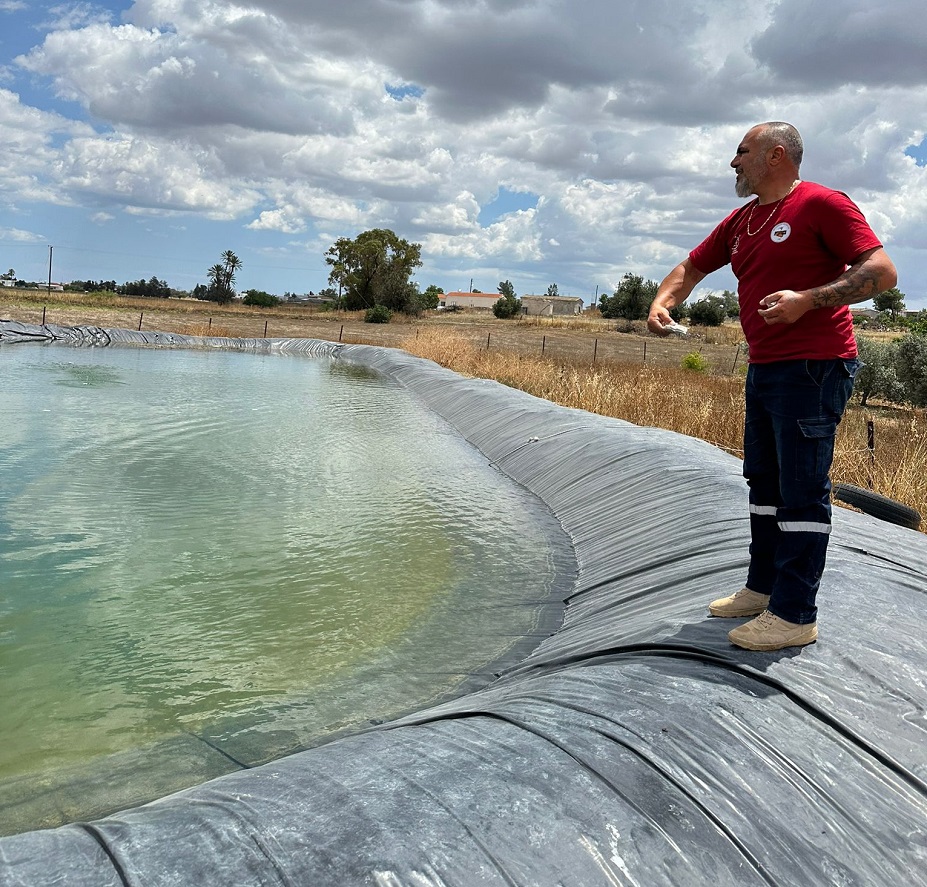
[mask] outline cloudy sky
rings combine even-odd
[[[509,278],[519,294],[545,291],[549,283],[587,300],[613,287],[626,271],[659,280],[737,203],[729,161],[742,134],[756,121],[784,118],[799,127],[806,143],[803,177],[846,190],[860,205],[896,263],[909,308],[927,308],[927,22],[922,0],[528,0],[253,0],[244,4],[206,0],[110,0],[70,3],[0,0],[0,265],[26,279],[47,280],[50,245],[54,280],[161,278],[184,290],[202,282],[222,251],[232,248],[243,261],[238,287],[301,293],[327,286],[324,252],[337,238],[382,226],[423,245],[419,284],[490,291]],[[713,290],[734,286],[727,271],[705,280]]]

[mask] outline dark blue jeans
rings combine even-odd
[[[817,621],[816,596],[825,564],[827,545],[831,528],[830,477],[836,430],[853,388],[853,380],[861,364],[858,360],[799,360],[750,365],[747,374],[743,472],[749,487],[751,535],[750,564],[746,586],[756,592],[770,595],[769,611],[788,622],[805,624]]]

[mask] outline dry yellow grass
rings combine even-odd
[[[740,376],[709,375],[650,365],[623,363],[566,362],[504,351],[481,349],[465,339],[439,329],[423,329],[403,343],[403,349],[466,375],[492,379],[562,405],[623,419],[639,425],[665,428],[705,440],[739,454],[743,421],[743,382]]]
[[[917,509],[923,516],[927,516],[927,414],[922,410],[910,410],[888,407],[876,410],[853,406],[847,412],[838,432],[834,474],[835,481],[854,484],[861,487],[871,487],[876,492]],[[874,451],[870,452],[868,445],[868,421],[874,424]]]
[[[483,350],[466,339],[442,329],[422,329],[403,343],[404,349],[462,374],[495,380],[559,404],[629,421],[638,425],[664,428],[704,440],[741,457],[744,412],[742,376],[705,375],[680,369],[637,364],[564,362],[498,350]],[[927,513],[927,421],[923,411],[886,409],[877,412],[852,405],[839,428],[832,476],[834,481],[865,487]],[[875,424],[875,453],[868,449],[868,420]]]

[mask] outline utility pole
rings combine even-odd
[[[48,281],[48,291],[49,297],[51,292],[52,274],[52,264],[53,248],[50,244],[49,249],[49,258]]]

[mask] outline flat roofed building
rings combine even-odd
[[[580,297],[526,295],[521,297],[522,307],[525,314],[535,316],[573,316],[582,313],[583,301]]]
[[[499,293],[455,292],[442,294],[439,301],[439,307],[446,308],[470,308],[491,310],[496,301],[501,297]]]

